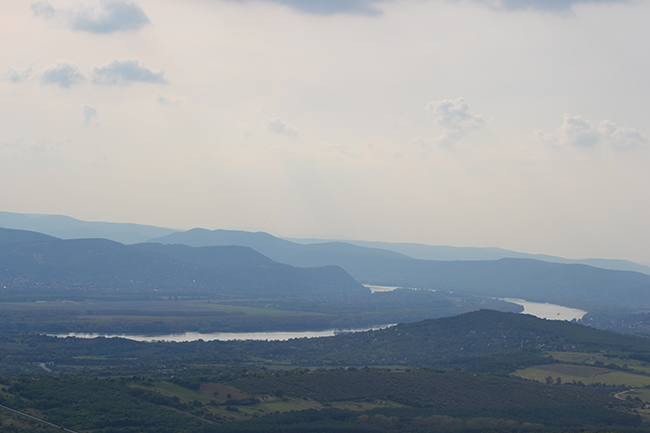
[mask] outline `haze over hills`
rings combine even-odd
[[[65,239],[94,238],[103,238],[126,244],[131,244],[145,242],[180,243],[193,246],[241,245],[250,247],[266,255],[283,247],[289,248],[296,244],[323,244],[342,243],[356,246],[390,251],[416,259],[441,261],[496,260],[503,258],[526,258],[550,262],[583,264],[605,269],[641,272],[650,275],[650,266],[624,260],[594,258],[577,260],[542,254],[531,254],[496,248],[437,246],[414,243],[396,243],[348,240],[302,239],[281,239],[264,232],[255,233],[231,230],[208,230],[199,228],[185,231],[139,224],[96,222],[84,221],[61,215],[27,214],[0,212],[0,227],[34,231]]]
[[[575,264],[582,264],[605,269],[640,272],[650,275],[650,266],[645,265],[626,260],[592,258],[588,259],[570,259],[542,254],[532,254],[491,247],[469,247],[437,246],[415,243],[396,243],[369,241],[347,240],[303,239],[286,238],[286,240],[302,244],[312,244],[336,242],[343,242],[364,247],[377,248],[397,252],[415,259],[443,261],[498,260],[504,258],[524,258],[556,263]]]

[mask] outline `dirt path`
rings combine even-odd
[[[614,394],[614,397],[620,400],[626,400],[620,396],[622,395],[633,391],[634,391],[634,389],[630,388],[631,389]]]

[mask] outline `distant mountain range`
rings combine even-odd
[[[37,299],[80,299],[91,297],[116,298],[158,298],[166,296],[252,297],[297,298],[304,296],[341,296],[353,294],[365,294],[370,292],[339,267],[333,266],[304,269],[278,263],[247,247],[237,246],[196,248],[180,245],[145,244],[127,245],[104,239],[86,239],[64,240],[33,232],[7,229],[0,229],[0,295],[4,300],[32,298]]]
[[[608,270],[580,264],[551,263],[532,259],[504,258],[499,260],[441,261],[414,259],[398,252],[377,248],[371,248],[340,242],[298,244],[274,237],[268,234],[221,230],[210,231],[202,229],[194,229],[151,240],[152,242],[198,246],[211,245],[242,245],[250,247],[279,262],[302,267],[332,265],[340,266],[357,280],[365,284],[415,288],[468,293],[484,296],[520,298],[531,301],[556,303],[586,309],[597,307],[616,305],[628,308],[650,308],[650,275],[635,272]]]
[[[498,260],[504,258],[525,258],[555,263],[582,264],[606,269],[638,272],[650,275],[650,267],[626,260],[602,259],[585,259],[577,260],[548,255],[523,253],[497,248],[458,247],[448,246],[436,246],[414,243],[392,243],[349,240],[299,239],[281,239],[262,232],[255,233],[239,231],[215,230],[220,235],[217,241],[215,236],[204,239],[207,230],[195,229],[185,232],[173,229],[138,224],[93,222],[83,221],[66,216],[58,215],[27,214],[0,212],[0,227],[34,231],[64,239],[103,238],[126,244],[146,242],[181,243],[193,246],[234,245],[246,245],[266,254],[264,247],[276,249],[283,243],[287,248],[293,244],[345,244],[394,252],[414,259],[442,261]],[[177,233],[186,233],[181,237],[175,237]],[[165,237],[174,234],[171,238]]]
[[[371,248],[377,248],[396,252],[416,259],[442,261],[465,261],[498,260],[504,258],[520,258],[531,259],[555,263],[576,264],[581,264],[605,269],[640,272],[650,275],[650,266],[637,263],[628,260],[606,259],[568,259],[560,257],[542,254],[531,254],[496,248],[437,246],[415,243],[395,243],[349,240],[299,239],[293,239],[287,238],[287,240],[302,244],[308,244],[338,242],[343,242],[359,246]]]
[[[0,278],[16,290],[43,285],[72,287],[76,284],[114,290],[118,287],[129,287],[128,292],[156,294],[156,291],[184,290],[188,293],[213,293],[254,296],[295,296],[300,293],[342,294],[366,292],[357,282],[374,285],[416,288],[495,298],[518,298],[539,302],[548,302],[590,310],[620,308],[630,311],[650,309],[650,275],[627,270],[610,270],[583,264],[554,263],[528,258],[501,258],[497,260],[438,260],[412,258],[409,254],[419,257],[458,257],[467,254],[476,259],[483,253],[504,251],[493,249],[461,249],[413,244],[358,243],[343,242],[297,243],[262,232],[194,229],[182,232],[146,226],[80,222],[82,226],[117,234],[128,233],[127,229],[142,230],[132,239],[163,230],[165,236],[150,238],[147,244],[124,245],[104,239],[63,240],[52,238],[37,239],[38,234],[5,230],[5,239],[24,236],[24,243],[10,248],[6,240],[0,252],[1,271]],[[40,221],[37,217],[11,215],[14,221]],[[43,221],[63,221],[73,227],[76,220],[44,217]],[[620,261],[606,261],[616,265]]]

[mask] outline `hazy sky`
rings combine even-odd
[[[89,220],[143,223],[185,229],[196,227],[267,231],[278,236],[344,238],[463,246],[490,246],[576,258],[624,258],[650,264],[650,1],[495,0],[143,0],[49,1],[1,0],[0,17],[0,210],[27,213],[58,213]]]

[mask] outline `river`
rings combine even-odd
[[[90,339],[100,337],[110,338],[117,337],[143,342],[153,342],[157,341],[174,342],[185,342],[202,340],[207,341],[259,340],[268,341],[284,341],[296,338],[312,338],[327,337],[345,333],[358,332],[362,332],[372,330],[383,329],[394,325],[390,324],[376,327],[344,330],[334,329],[319,331],[274,332],[260,332],[226,333],[222,332],[216,333],[208,333],[188,332],[180,334],[158,335],[154,336],[146,335],[106,334],[73,333],[63,334],[49,334],[47,335],[61,338],[70,337],[85,338]]]
[[[520,305],[524,307],[522,314],[527,314],[550,320],[563,320],[570,321],[574,319],[579,320],[588,312],[583,310],[547,303],[540,303],[527,301],[522,299],[510,298],[498,298],[500,300]]]

